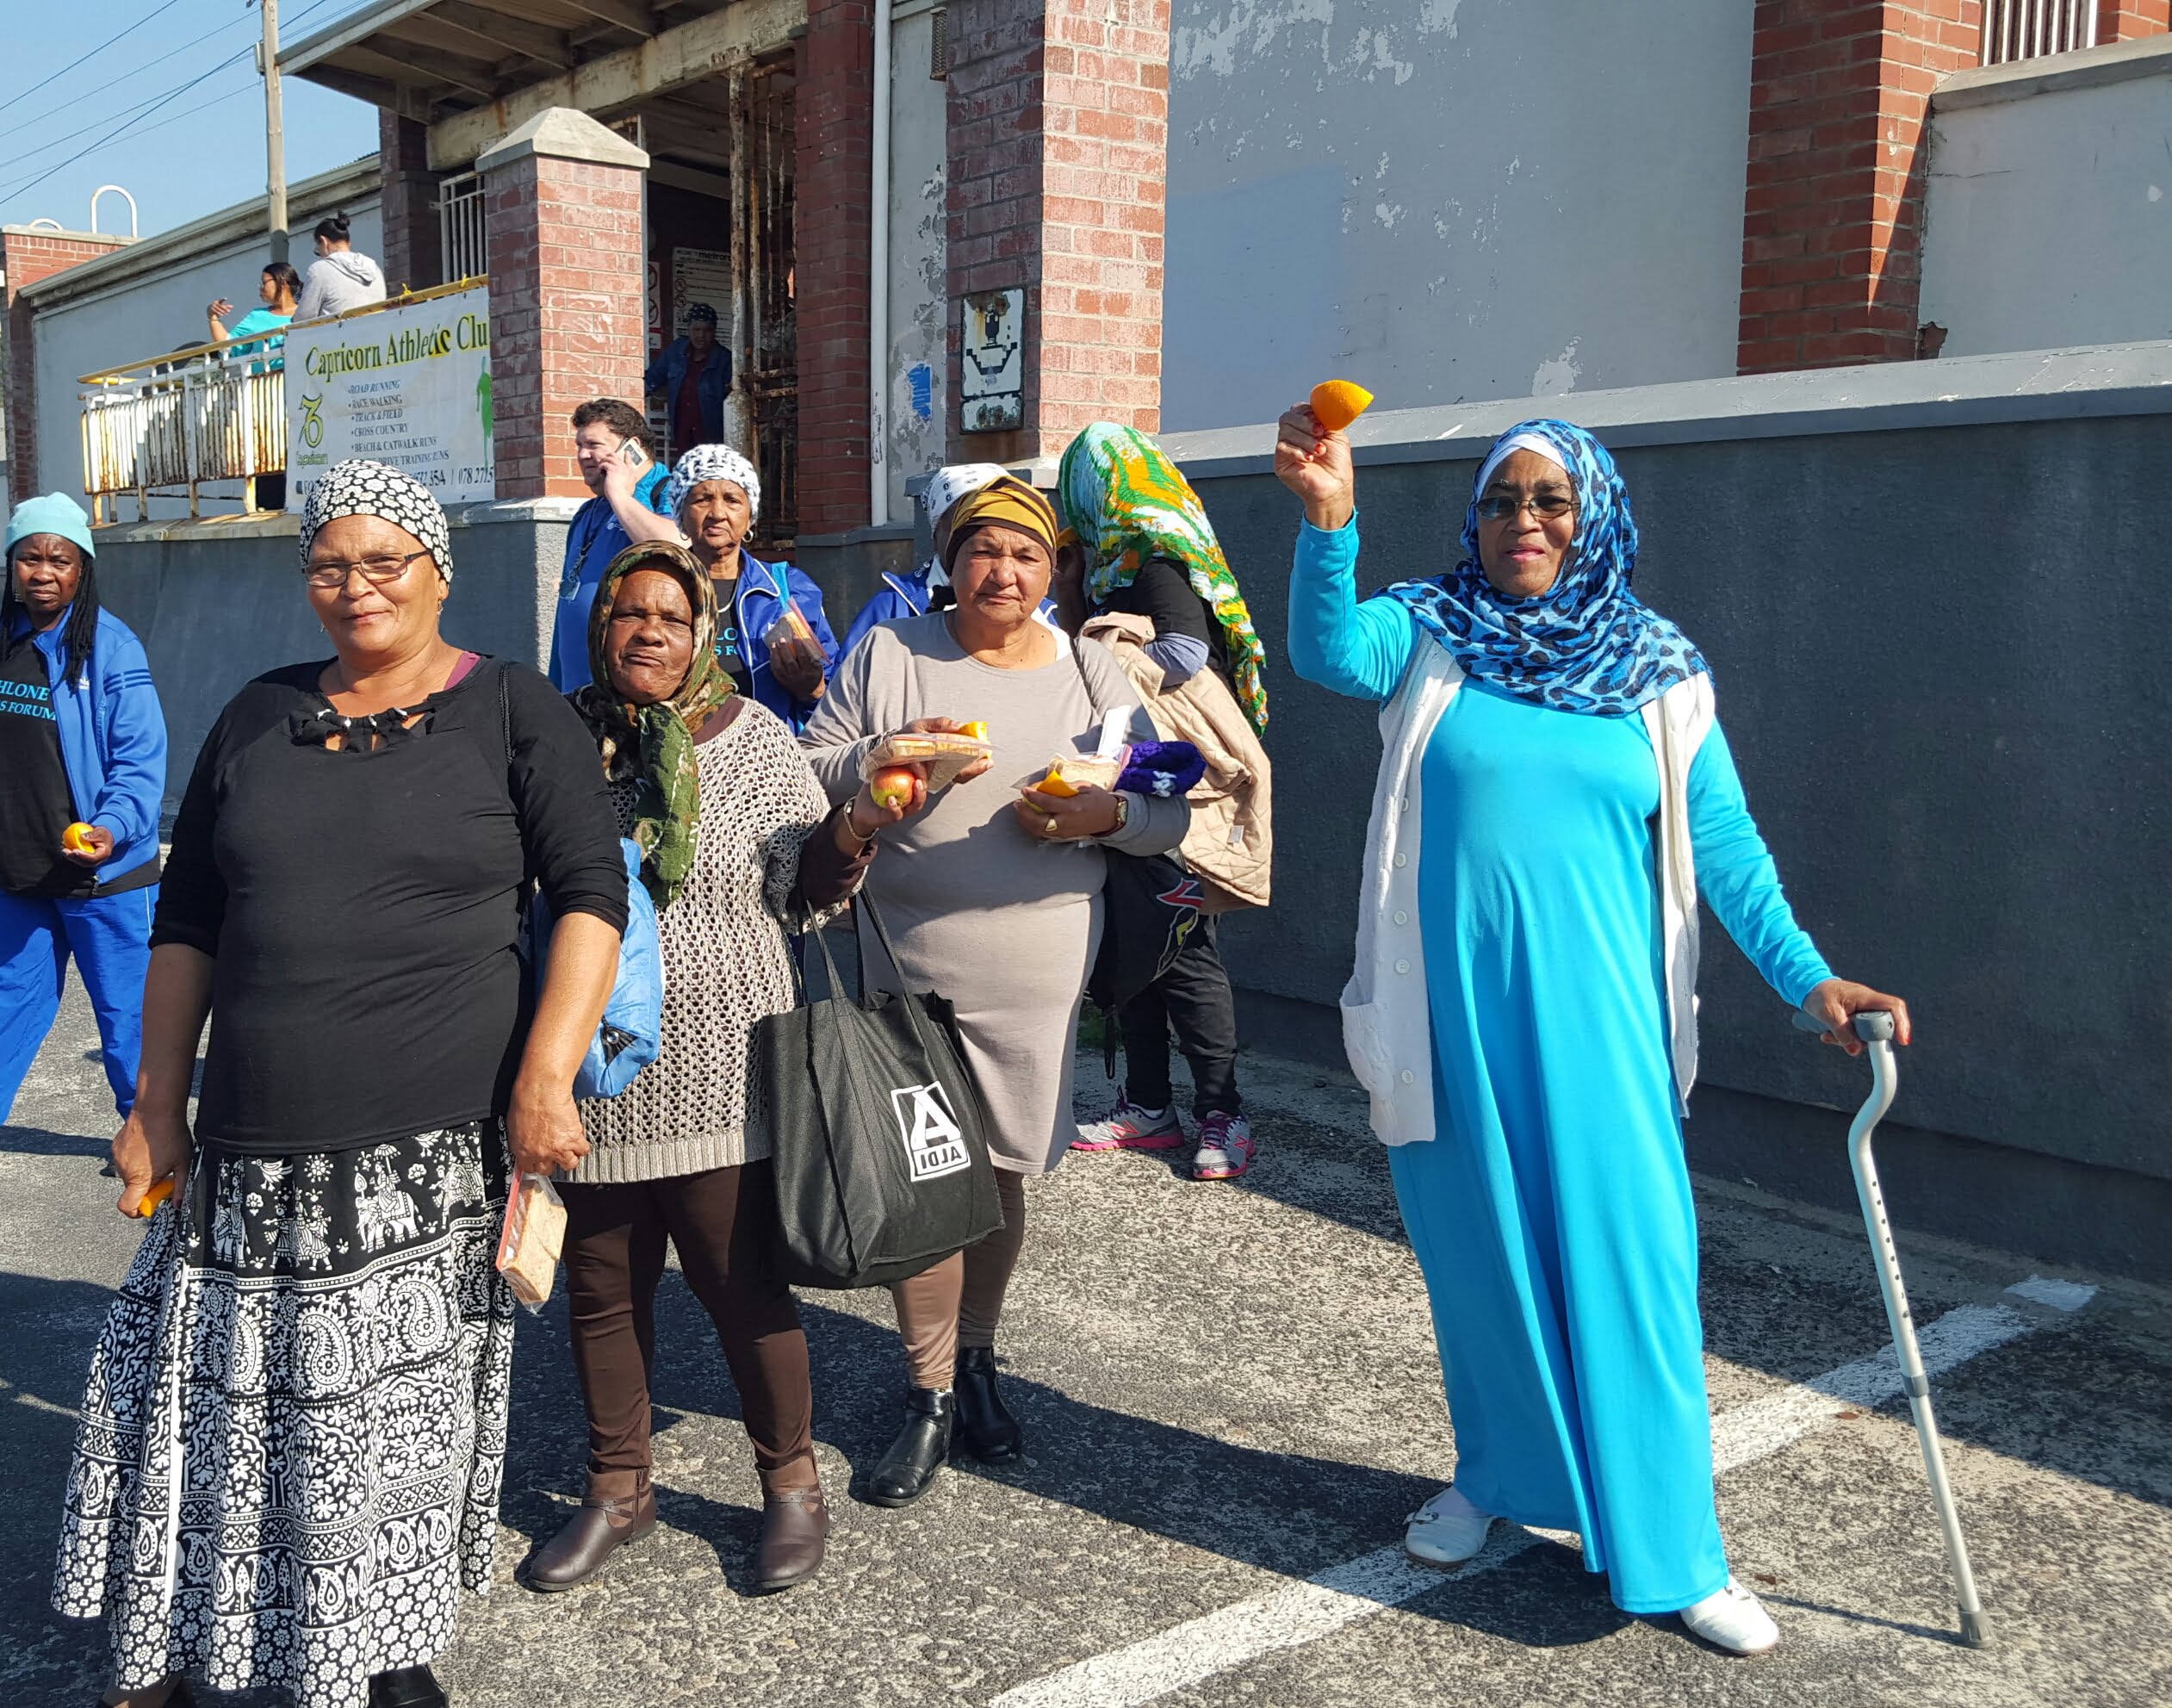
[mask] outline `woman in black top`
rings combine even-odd
[[[513,1309],[493,1258],[509,1166],[549,1173],[586,1152],[571,1086],[612,983],[627,893],[615,828],[585,729],[539,674],[459,650],[438,631],[452,569],[444,512],[418,482],[378,463],[345,463],[319,481],[300,524],[306,591],[337,656],[261,676],[230,701],[204,744],[182,804],[153,930],[138,1101],[113,1147],[130,1214],[156,1182],[171,1180],[95,1352],[68,1488],[54,1606],[65,1615],[107,1617],[118,1704],[186,1703],[185,1672],[224,1690],[283,1686],[308,1708],[414,1708],[446,1700],[427,1665],[452,1637],[459,1590],[488,1585],[506,1437]],[[525,885],[535,879],[559,919],[532,1018],[517,947]],[[197,1037],[213,1020],[193,1135],[187,1110]]]

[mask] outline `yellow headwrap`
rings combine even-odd
[[[960,499],[953,507],[943,552],[944,569],[950,570],[965,540],[972,531],[987,525],[1014,527],[1038,539],[1053,557],[1059,525],[1052,504],[1039,491],[1014,477],[1007,476]]]

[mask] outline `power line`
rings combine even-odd
[[[48,78],[34,81],[16,96],[0,102],[0,111],[26,98],[33,92],[47,86],[117,43],[146,24],[178,3],[178,0],[164,0],[164,3],[132,22],[112,37],[96,46]]]
[[[172,48],[162,50],[158,58],[148,58],[141,64],[107,80],[97,92],[101,94],[109,93],[121,84],[133,79],[171,61],[195,46],[233,29],[237,24],[248,22],[245,15],[239,18],[231,19]],[[17,122],[5,130],[0,130],[0,140],[41,123],[39,118],[33,117]],[[119,115],[110,115],[84,127],[71,135],[84,134]],[[123,111],[133,112],[148,104],[154,96]],[[40,146],[33,154],[59,144],[55,142]]]
[[[125,112],[121,122],[94,142],[48,169],[32,177],[0,186],[0,202],[34,189],[70,166],[130,133],[140,134],[160,126],[139,127],[141,120],[225,70],[249,57],[254,47],[239,50],[195,78]],[[237,90],[195,104],[160,124],[188,117],[245,91]],[[321,9],[333,0],[316,0],[296,14],[296,22]],[[43,146],[4,165],[15,165],[46,151]],[[77,137],[97,127],[95,123],[71,134]]]

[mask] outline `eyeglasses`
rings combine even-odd
[[[344,587],[353,573],[359,571],[372,586],[383,586],[401,578],[414,562],[431,554],[425,549],[402,556],[382,555],[350,562],[312,562],[305,569],[305,578],[310,586],[326,590]]]
[[[1557,491],[1542,491],[1527,495],[1507,494],[1489,494],[1477,500],[1476,514],[1489,523],[1511,519],[1527,508],[1541,520],[1555,519],[1574,508],[1573,496]]]

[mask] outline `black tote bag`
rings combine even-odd
[[[762,1077],[772,1135],[779,1234],[775,1256],[782,1277],[791,1285],[835,1290],[882,1286],[914,1276],[1002,1226],[1002,1216],[987,1144],[989,1116],[964,1058],[952,1005],[939,995],[868,991],[863,971],[859,997],[848,997],[823,932],[810,930],[828,970],[828,996],[757,1022],[753,1037],[755,1071]],[[864,892],[856,899],[894,967],[897,963],[875,904]]]

